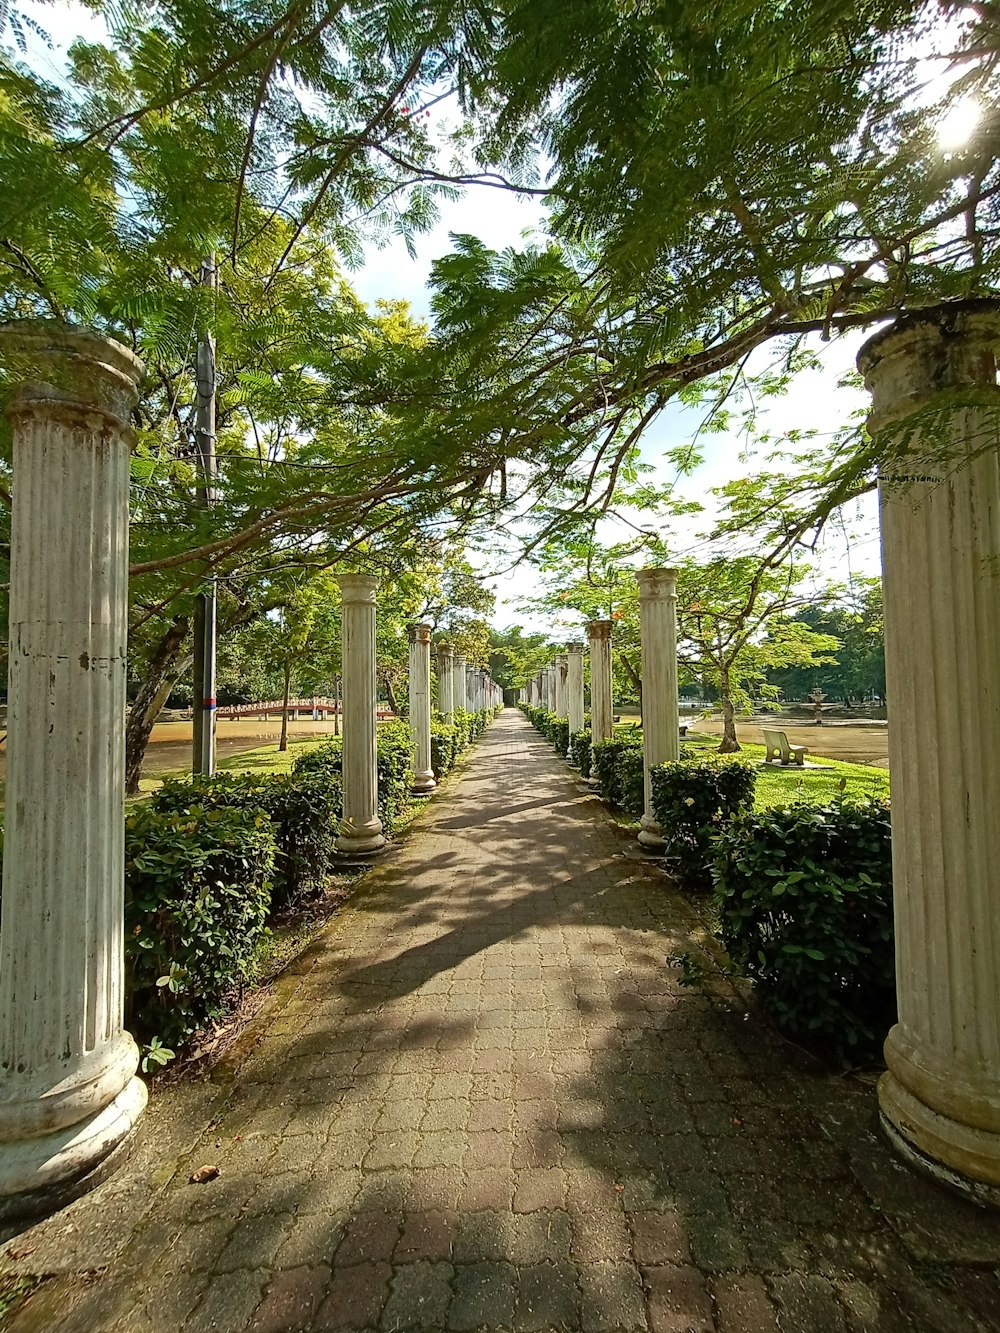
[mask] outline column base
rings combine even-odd
[[[382,849],[385,845],[386,840],[382,832],[377,832],[346,834],[342,832],[335,842],[335,851],[349,856],[358,855],[370,855]]]
[[[147,1089],[144,1082],[135,1075],[108,1106],[81,1122],[44,1136],[0,1143],[0,1219],[29,1218],[54,1211],[106,1180],[131,1155],[133,1136],[147,1101]]]
[[[645,814],[640,819],[640,831],[638,835],[638,841],[644,847],[651,850],[662,850],[666,844],[662,834],[661,827],[656,820]]]
[[[937,1181],[984,1205],[1000,1208],[1000,1134],[959,1123],[931,1109],[906,1089],[891,1072],[885,1072],[878,1082],[878,1097],[881,1125],[888,1139],[899,1154],[912,1165]]]
[[[412,794],[417,795],[428,795],[436,788],[437,784],[432,772],[415,774],[411,789]]]

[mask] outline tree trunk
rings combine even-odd
[[[387,697],[390,708],[394,714],[398,715],[399,711],[398,701],[390,678],[386,675],[383,679]]]
[[[736,737],[735,711],[732,700],[731,687],[728,669],[722,669],[719,685],[723,711],[723,733],[721,742],[718,748],[720,753],[735,753],[740,751],[741,747]]]
[[[285,659],[284,668],[283,703],[281,727],[279,745],[279,752],[287,752],[288,744],[288,707],[290,695],[290,685],[291,665],[290,660]]]
[[[190,663],[190,655],[182,655],[181,651],[189,631],[189,619],[183,615],[175,618],[163,636],[151,660],[142,684],[128,714],[125,731],[125,793],[130,796],[138,794],[141,769],[146,747],[155,721],[174,685]]]
[[[620,661],[625,669],[627,675],[636,692],[637,697],[641,711],[642,695],[642,683],[641,676],[634,666],[628,655],[623,651],[619,649],[618,656]]]

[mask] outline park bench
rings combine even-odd
[[[763,729],[763,734],[766,750],[765,763],[779,762],[782,766],[795,765],[804,766],[804,756],[808,752],[807,747],[798,745],[790,745],[784,732],[775,730]]]

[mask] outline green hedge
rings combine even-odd
[[[271,821],[263,810],[201,807],[188,814],[145,806],[132,811],[125,823],[125,948],[127,1024],[142,1042],[155,1037],[168,1045],[177,1045],[225,1011],[233,991],[247,980],[253,966],[269,905],[276,849]]]
[[[379,724],[376,735],[377,757],[378,813],[386,832],[391,833],[400,815],[411,799],[412,773],[412,750],[408,723],[395,720]],[[300,756],[293,763],[293,773],[320,772],[342,775],[343,752],[342,737],[334,737]]]
[[[688,887],[704,889],[711,887],[711,869],[715,840],[725,822],[739,814],[752,812],[756,774],[754,768],[745,761],[721,756],[687,758],[653,767],[651,771],[652,808],[665,840],[664,858]]]
[[[584,778],[589,778],[591,773],[591,730],[582,730],[575,733],[570,739],[570,759],[580,771]]]
[[[637,727],[617,730],[613,738],[593,745],[591,751],[591,768],[598,781],[602,797],[635,819],[640,818],[644,810],[641,730]]]
[[[440,716],[433,716],[431,724],[431,766],[436,780],[440,781],[452,768],[458,756],[458,729]]]
[[[271,908],[279,909],[321,889],[330,870],[342,807],[342,787],[339,771],[316,767],[273,775],[232,775],[223,773],[212,776],[168,781],[151,797],[151,807],[159,812],[186,814],[203,809],[230,808],[251,811],[263,810],[271,821],[277,850]]]
[[[878,1055],[883,1038],[895,1020],[895,994],[889,809],[885,803],[842,800],[819,808],[800,803],[738,818],[719,834],[714,873],[720,908],[722,939],[734,963],[756,980],[759,997],[779,1027],[791,1035],[818,1043],[852,1064]]]

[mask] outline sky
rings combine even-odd
[[[415,240],[416,256],[411,258],[402,239],[367,251],[364,266],[348,275],[362,298],[371,304],[380,299],[406,300],[416,315],[430,318],[427,279],[434,261],[451,250],[450,233],[472,233],[492,248],[517,247],[538,233],[545,216],[537,198],[522,199],[507,191],[482,186],[468,188],[459,200],[441,202],[439,224]],[[834,429],[865,404],[866,395],[860,390],[838,387],[838,380],[851,368],[864,335],[852,335],[825,345],[817,343],[824,369],[802,374],[785,398],[771,401],[758,415],[758,423],[772,436],[791,430],[826,432]],[[880,565],[876,502],[870,495],[850,506],[827,529],[813,558],[816,584],[849,583],[854,576],[878,574]],[[754,470],[754,461],[740,459],[746,441],[736,432],[700,436],[705,461],[676,487],[679,497],[702,501],[707,513],[679,521],[671,534],[671,554],[679,556],[697,543],[712,515],[711,489]],[[30,60],[48,77],[60,76],[66,49],[78,35],[98,41],[104,31],[100,19],[76,3],[37,4],[34,0],[23,0],[20,7],[51,35],[54,51],[34,39],[30,44]],[[549,630],[551,620],[526,613],[518,604],[536,591],[538,575],[526,565],[509,572],[510,550],[502,545],[493,555],[480,558],[484,581],[497,593],[496,625],[520,624],[535,630]],[[690,442],[698,433],[704,412],[672,404],[646,432],[641,447],[643,460],[653,468],[651,479],[669,481],[675,469],[664,461],[664,451]],[[604,541],[624,540],[630,531],[622,526],[619,538],[610,528],[601,533]]]

